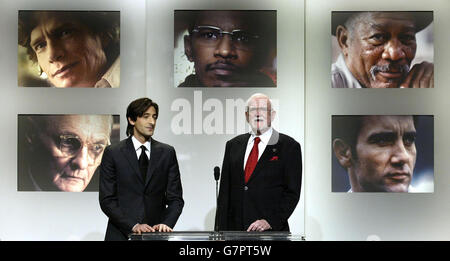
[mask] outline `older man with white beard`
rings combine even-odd
[[[253,94],[247,102],[246,111],[246,118],[253,131],[240,135],[227,142],[222,169],[218,205],[216,216],[216,229],[223,231],[289,231],[288,219],[293,212],[300,198],[302,168],[301,151],[300,144],[289,136],[279,133],[272,128],[271,124],[276,114],[272,107],[270,99],[264,94]]]

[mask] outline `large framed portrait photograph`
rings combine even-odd
[[[349,11],[333,11],[331,20],[332,50],[331,82],[332,88],[434,88],[434,64],[433,11]]]
[[[96,170],[100,163],[105,148],[109,145],[119,142],[119,132],[120,126],[119,115],[34,115],[20,114],[18,118],[18,191],[62,191],[69,192],[98,191],[99,179]]]
[[[276,10],[174,10],[174,87],[277,87],[277,50],[276,46],[277,28]]]
[[[115,88],[120,86],[120,11],[61,11],[29,10],[18,10],[18,87],[51,87],[64,88],[75,87],[98,88]]]
[[[430,115],[332,115],[332,192],[393,192],[434,193],[434,117]]]

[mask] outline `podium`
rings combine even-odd
[[[271,232],[273,231],[260,232],[227,231],[221,231],[217,232],[213,231],[178,231],[169,233],[159,232],[136,234],[134,233],[129,235],[129,240],[132,241],[303,241],[304,237],[300,235],[294,235],[289,232]]]

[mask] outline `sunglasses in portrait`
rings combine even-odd
[[[105,137],[98,140],[92,143],[90,142],[83,142],[77,135],[65,134],[59,136],[59,149],[64,157],[74,157],[78,155],[82,149],[86,146],[88,150],[89,157],[95,161],[99,155],[101,155],[105,149],[109,144],[109,139]]]
[[[255,47],[256,44],[260,37],[258,35],[250,33],[240,29],[233,30],[230,32],[225,31],[218,27],[210,26],[196,26],[191,32],[195,40],[200,44],[206,46],[215,46],[225,35],[229,35],[233,44],[237,49],[246,50],[250,50]]]

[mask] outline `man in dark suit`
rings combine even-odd
[[[255,94],[247,100],[246,118],[252,129],[251,133],[240,135],[227,142],[222,169],[220,188],[216,218],[216,229],[224,231],[289,231],[288,219],[293,212],[300,198],[302,165],[300,144],[290,137],[277,132],[271,127],[271,123],[275,116],[275,112],[268,97],[262,94]]]
[[[127,240],[130,233],[156,232],[171,232],[182,211],[184,204],[182,196],[182,188],[176,154],[174,148],[151,138],[153,134],[158,114],[158,105],[148,98],[143,98],[133,101],[127,108],[127,118],[128,122],[127,131],[128,138],[115,145],[108,146],[105,150],[99,170],[100,174],[99,201],[102,210],[109,218],[105,240]]]

